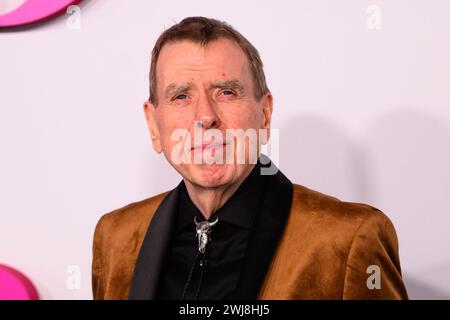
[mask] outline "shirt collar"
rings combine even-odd
[[[213,221],[217,217],[222,221],[244,228],[251,229],[255,216],[259,209],[259,205],[264,187],[264,177],[260,173],[261,164],[259,159],[249,174],[236,191],[225,204],[210,217],[209,221]],[[181,190],[179,204],[179,208],[176,231],[180,231],[189,225],[194,225],[194,216],[197,216],[197,221],[201,221],[205,220],[199,209],[195,205],[190,198],[183,180],[181,184]]]

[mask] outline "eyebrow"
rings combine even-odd
[[[228,89],[232,89],[240,92],[244,92],[244,85],[237,79],[231,79],[229,80],[217,81],[213,82],[210,86],[210,88]]]
[[[212,89],[216,88],[223,89],[232,89],[242,93],[246,90],[244,86],[238,79],[230,79],[228,80],[223,80],[215,81],[209,85],[208,89]],[[173,96],[190,91],[195,85],[191,82],[184,83],[172,83],[167,86],[164,94],[166,99],[170,99]]]
[[[193,86],[193,84],[192,82],[188,82],[186,83],[182,83],[176,84],[178,83],[172,83],[167,86],[165,90],[165,98],[168,99],[175,95],[176,94],[178,94],[189,91]]]

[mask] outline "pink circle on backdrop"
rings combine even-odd
[[[39,298],[38,293],[35,287],[31,281],[23,274],[14,268],[3,265],[0,264],[0,300],[38,300]]]
[[[69,5],[76,4],[82,0],[28,0],[13,11],[3,15],[0,15],[0,27],[10,27],[28,24],[39,21],[44,19],[49,18],[66,10]]]

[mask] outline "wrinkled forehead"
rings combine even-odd
[[[224,38],[210,42],[206,45],[202,45],[188,40],[166,43],[162,49],[157,64],[157,79],[160,89],[169,83],[184,81],[194,81],[200,78],[205,81],[214,81],[222,78],[239,79],[244,82],[250,80],[250,72],[249,63],[246,55],[242,49],[234,41]]]

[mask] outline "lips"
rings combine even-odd
[[[201,151],[214,148],[222,147],[228,145],[225,143],[206,143],[201,145],[195,146],[190,150],[192,150]]]

